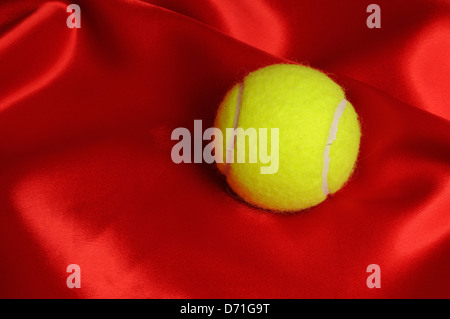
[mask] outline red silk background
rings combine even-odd
[[[450,89],[450,2],[441,0],[375,1],[381,8],[381,30],[366,27],[368,1],[226,0],[185,1],[171,0],[81,0],[81,30],[66,27],[68,1],[0,1],[0,297],[8,298],[450,298]],[[308,211],[287,215],[272,214],[250,207],[234,197],[212,164],[174,164],[171,159],[171,131],[179,126],[193,129],[193,119],[202,119],[205,127],[212,125],[218,103],[232,84],[259,67],[284,61],[308,64],[328,72],[343,88],[361,118],[363,134],[357,168],[351,181],[338,193]],[[381,289],[368,289],[366,266],[377,263],[381,269]],[[81,289],[69,289],[66,285],[68,264],[81,266]]]

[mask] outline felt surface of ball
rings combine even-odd
[[[214,125],[224,133],[222,152],[215,156],[223,156],[223,163],[217,163],[218,168],[226,177],[228,183],[235,193],[247,202],[258,207],[275,211],[297,211],[317,205],[326,199],[328,193],[333,194],[345,184],[353,172],[359,150],[361,132],[358,117],[352,105],[346,101],[343,89],[325,74],[313,68],[292,64],[276,64],[259,69],[246,76],[243,81],[237,84],[228,92],[219,106]],[[233,146],[234,163],[226,163],[226,149],[233,137],[225,136],[226,128],[256,128],[260,139],[258,128],[268,128],[266,148],[270,154],[270,128],[279,128],[279,170],[273,174],[262,174],[260,168],[269,165],[261,162],[253,163],[248,162],[251,150],[250,145],[260,141],[248,141],[243,145],[236,142]],[[239,149],[246,154],[246,163],[237,163],[236,154]],[[333,125],[337,125],[334,139],[330,140]],[[325,163],[328,155],[329,163]]]

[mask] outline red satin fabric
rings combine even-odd
[[[67,1],[22,0],[0,2],[0,298],[24,297],[93,298],[101,297],[200,298],[450,298],[450,55],[450,3],[441,0],[377,1],[381,8],[382,29],[367,29],[366,1],[231,0],[185,1],[173,0],[78,0],[82,13],[82,29],[67,29]],[[205,127],[212,124],[218,104],[229,87],[247,73],[268,64],[290,61],[309,64],[330,73],[343,86],[361,118],[363,134],[357,169],[351,181],[339,192],[314,209],[291,215],[278,215],[253,208],[234,198],[212,164],[174,164],[171,160],[171,131],[179,126],[193,130],[193,119],[202,119]],[[66,266],[73,263],[81,266],[82,289],[66,288]],[[381,289],[368,289],[366,266],[377,263],[381,268]]]

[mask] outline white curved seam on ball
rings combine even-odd
[[[228,176],[228,174],[230,167],[231,158],[234,157],[234,151],[236,136],[236,130],[238,125],[241,108],[242,101],[242,97],[244,86],[244,82],[240,82],[242,83],[239,83],[238,94],[236,102],[236,106],[235,110],[233,126],[233,133],[231,137],[230,138],[229,144],[226,150],[226,157],[225,176]]]
[[[336,138],[338,129],[338,125],[341,117],[348,103],[347,99],[343,99],[338,105],[335,111],[333,119],[331,125],[326,145],[324,150],[323,157],[323,176],[322,189],[325,196],[326,196],[330,193],[328,183],[328,176],[330,160],[329,154],[330,152],[330,148],[332,144]]]

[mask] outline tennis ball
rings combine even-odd
[[[216,161],[219,169],[226,177],[228,183],[235,193],[247,202],[260,208],[283,212],[296,211],[314,206],[325,200],[329,194],[333,194],[342,188],[353,172],[359,149],[361,133],[358,117],[352,105],[346,101],[344,92],[341,87],[323,73],[310,67],[291,64],[275,64],[257,70],[249,74],[228,92],[219,106],[214,125],[224,133],[223,139],[216,142],[223,152],[216,152]],[[263,173],[263,168],[268,166],[267,159],[262,161],[261,148],[269,154],[271,150],[279,154],[270,154],[278,166],[272,173]],[[247,134],[250,128],[256,129],[256,135]],[[228,131],[239,128],[234,134],[224,134]],[[278,128],[278,139],[271,139],[276,135],[275,128]],[[266,133],[262,132],[261,128],[267,128]]]

